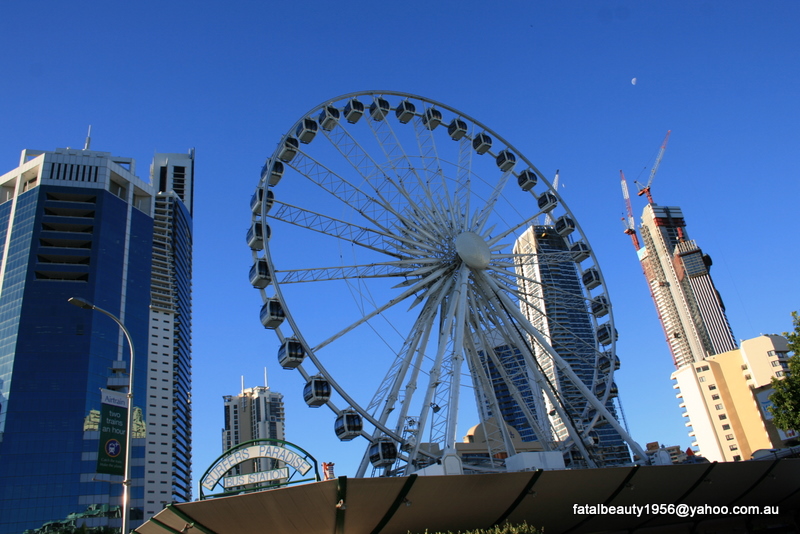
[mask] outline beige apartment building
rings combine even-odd
[[[683,366],[672,374],[681,408],[685,409],[686,425],[690,430],[689,435],[695,439],[691,446],[699,447],[699,453],[711,461],[731,461],[748,460],[756,450],[782,447],[785,439],[790,438],[784,433],[776,432],[770,421],[771,415],[765,410],[768,404],[769,386],[773,377],[781,378],[787,369],[788,347],[786,339],[778,335],[763,335],[756,338],[742,341],[740,348],[709,357],[702,361]]]

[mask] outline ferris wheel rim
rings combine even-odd
[[[449,111],[494,137],[520,158],[527,166],[535,172],[549,192],[553,192],[557,197],[559,207],[570,216],[582,241],[588,245],[588,239],[578,223],[577,219],[562,198],[547,179],[525,155],[491,128],[474,118],[446,104],[414,94],[396,91],[381,91],[375,90],[347,93],[325,101],[312,108],[295,123],[282,138],[278,146],[268,161],[275,159],[285,141],[302,122],[327,106],[353,98],[364,97],[381,97],[385,95],[417,100],[426,104]],[[309,354],[316,368],[329,379],[337,392],[347,403],[349,407],[353,408],[370,421],[373,426],[384,434],[401,443],[402,438],[394,431],[371,416],[365,408],[346,392],[346,388],[337,383],[333,375],[325,369],[324,363],[320,362],[312,350]],[[300,338],[306,347],[312,346],[303,337],[302,330],[295,320],[282,293],[281,285],[275,276],[276,271],[267,237],[265,239],[263,251],[273,277],[274,292],[286,309],[286,317],[295,336]],[[613,316],[607,287],[593,250],[589,247],[589,255],[592,259],[591,263],[599,272],[603,289],[602,293],[608,302],[608,319],[602,324],[608,324],[615,333]],[[609,398],[613,381],[614,363],[613,361],[606,381],[609,385],[601,399],[604,405]],[[615,357],[615,336],[611,337],[610,354]],[[286,337],[278,327],[275,331],[282,343]],[[306,380],[309,375],[300,364],[298,368]],[[333,405],[329,404],[332,410],[338,414],[344,412]],[[266,212],[261,214],[261,223],[266,225]],[[269,188],[268,184],[263,184],[263,177],[258,187]],[[254,261],[259,258],[258,251],[253,250]],[[261,287],[262,298],[266,300],[266,291]],[[588,289],[584,294],[591,299]],[[372,438],[366,433],[362,433],[363,437]],[[253,214],[254,221],[257,215]]]

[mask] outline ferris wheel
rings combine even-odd
[[[375,91],[343,95],[313,108],[292,125],[264,165],[251,204],[252,224],[246,236],[253,258],[249,281],[262,294],[261,323],[277,334],[277,358],[282,367],[296,370],[304,381],[303,396],[310,408],[326,406],[333,411],[331,429],[341,441],[364,439],[365,452],[357,474],[402,475],[454,461],[463,472],[499,472],[511,469],[509,459],[526,450],[559,453],[572,465],[601,466],[630,462],[629,446],[641,459],[646,457],[618,420],[614,372],[618,367],[613,316],[602,273],[586,236],[556,189],[523,154],[484,124],[443,103],[401,92]]]

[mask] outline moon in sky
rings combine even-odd
[[[637,79],[635,76],[633,79],[632,77],[631,83],[632,85],[636,85],[637,81]]]

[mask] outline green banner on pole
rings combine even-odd
[[[98,450],[97,473],[125,476],[125,456],[127,417],[127,395],[114,391],[101,389],[102,404],[99,429],[100,435]]]

